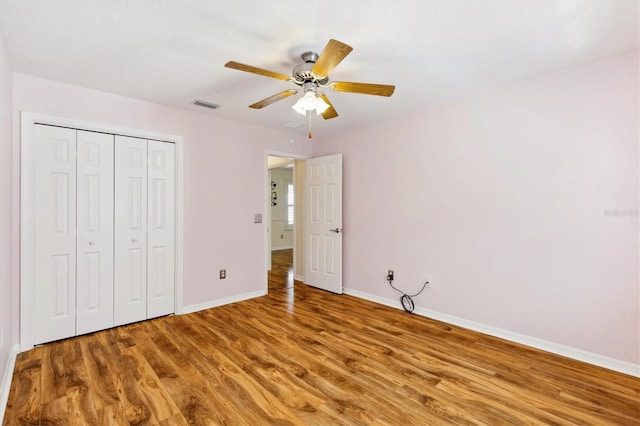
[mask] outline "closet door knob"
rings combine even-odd
[[[132,242],[134,242],[134,243],[138,241],[138,239],[134,237],[133,239],[132,237]]]
[[[89,243],[89,245],[93,245],[91,246],[95,245],[95,240],[90,240]]]

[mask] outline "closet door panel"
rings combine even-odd
[[[148,263],[147,314],[148,318],[174,313],[175,261],[174,243],[175,235],[175,144],[149,140],[148,145]]]
[[[38,214],[34,214],[34,234],[36,238],[34,244],[34,298],[35,302],[34,335],[34,343],[38,344],[69,337],[75,336],[76,298],[76,154],[76,130],[41,125],[35,125],[34,159],[34,209]]]
[[[114,316],[115,326],[147,319],[147,140],[121,136],[115,136],[115,287]]]
[[[113,254],[114,224],[113,213],[114,191],[114,136],[95,132],[78,131],[77,136],[77,277],[76,288],[77,300],[76,333],[81,334],[113,327]]]

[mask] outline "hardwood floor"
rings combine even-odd
[[[184,315],[160,318],[45,345],[18,355],[3,425],[190,425],[293,425],[345,425],[540,424],[627,425],[640,424],[640,379],[634,378],[351,297],[334,295],[293,281],[290,253],[274,253],[273,260],[277,263],[269,277],[269,296]]]
[[[287,291],[291,293],[293,292],[294,282],[293,259],[293,249],[286,249],[284,250],[277,250],[272,252],[272,268],[269,272],[268,278],[269,292],[274,291]],[[298,284],[302,284],[299,281]]]

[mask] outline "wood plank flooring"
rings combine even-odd
[[[18,356],[3,425],[327,425],[557,424],[562,425],[640,425],[640,379],[627,376],[351,297],[319,291],[292,280],[290,251],[274,252],[274,269],[270,275],[268,296],[185,315],[167,317],[129,325],[40,346]]]

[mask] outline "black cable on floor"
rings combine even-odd
[[[415,308],[415,305],[412,298],[417,296],[421,294],[429,283],[430,282],[426,281],[420,291],[414,295],[410,295],[405,293],[397,288],[392,284],[392,280],[388,279],[387,280],[392,288],[397,291],[401,294],[400,300],[404,310],[409,313],[413,312]]]

